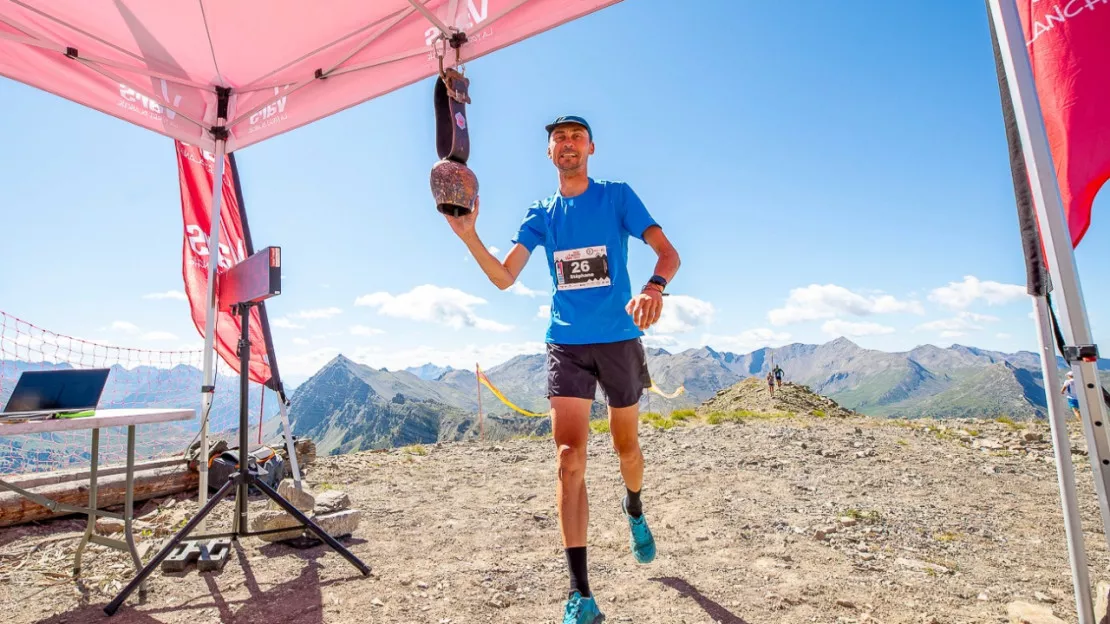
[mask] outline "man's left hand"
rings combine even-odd
[[[655,288],[647,287],[639,294],[633,297],[626,306],[626,311],[632,316],[635,323],[641,330],[645,330],[659,320],[663,307],[663,300],[662,293]]]

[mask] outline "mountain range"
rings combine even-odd
[[[843,337],[821,345],[794,344],[742,354],[719,351],[706,347],[673,353],[658,348],[648,348],[648,366],[654,383],[667,394],[682,386],[685,391],[673,400],[648,392],[641,401],[642,410],[666,413],[676,409],[695,407],[745,378],[763,376],[777,364],[784,370],[786,380],[801,384],[849,409],[876,417],[980,417],[1043,418],[1047,413],[1038,355],[1029,351],[1006,353],[959,345],[943,348],[930,345],[895,353],[866,349]],[[290,413],[295,434],[313,437],[323,453],[459,439],[477,434],[478,386],[474,372],[427,365],[399,371],[372,368],[339,355],[298,388],[291,397]],[[484,372],[505,397],[525,411],[547,412],[545,355],[531,354],[515,357]],[[519,416],[482,386],[481,401],[488,435],[542,433],[547,420]],[[1110,362],[1099,362],[1105,381],[1110,375]],[[605,414],[599,391],[594,416]]]
[[[658,348],[647,349],[649,371],[658,389],[669,394],[681,386],[685,391],[672,400],[648,391],[640,403],[643,410],[663,413],[697,406],[744,379],[764,376],[776,363],[784,370],[786,379],[832,399],[844,407],[875,417],[979,417],[1044,418],[1046,406],[1038,355],[1030,352],[1005,353],[956,344],[946,348],[929,345],[894,353],[863,348],[844,337],[819,345],[798,343],[739,354],[703,347],[674,353]],[[491,438],[549,433],[549,418],[519,415],[478,383],[474,372],[429,364],[396,371],[363,365],[340,354],[291,392],[289,412],[295,435],[313,437],[321,454],[470,438],[482,433]],[[114,366],[100,406],[199,406],[200,369],[184,365],[169,369],[146,367],[130,369]],[[483,372],[507,399],[525,411],[547,413],[545,355],[538,353],[517,356]],[[213,433],[235,430],[238,419],[238,378],[220,374],[210,420]],[[21,370],[55,366],[0,360],[0,405],[4,402]],[[193,437],[200,421],[183,424],[173,442]],[[279,419],[271,418],[262,426],[265,439],[276,440]],[[259,387],[253,383],[249,402],[254,418],[261,397]],[[603,398],[599,390],[592,417],[605,415]],[[1105,385],[1110,379],[1110,361],[1098,362]],[[480,399],[483,417],[478,419]]]

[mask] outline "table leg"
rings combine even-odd
[[[76,550],[74,562],[74,576],[80,575],[81,560],[83,551],[93,534],[97,517],[97,478],[99,447],[99,429],[92,429],[90,480],[87,524],[85,532]]]
[[[135,425],[128,426],[125,487],[124,524],[125,539],[137,572],[142,569],[142,563],[135,544],[132,528],[134,500],[133,496],[134,474],[135,439]],[[145,582],[139,586],[141,599],[146,593],[146,586]]]

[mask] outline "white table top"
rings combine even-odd
[[[100,409],[92,416],[77,418],[56,418],[7,423],[0,421],[0,437],[23,434],[75,430],[92,429],[164,422],[190,420],[196,417],[197,409],[165,408],[152,408],[148,409]]]

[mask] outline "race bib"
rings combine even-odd
[[[606,246],[602,245],[569,250],[553,252],[557,281],[557,290],[563,290],[610,286],[610,278]]]

